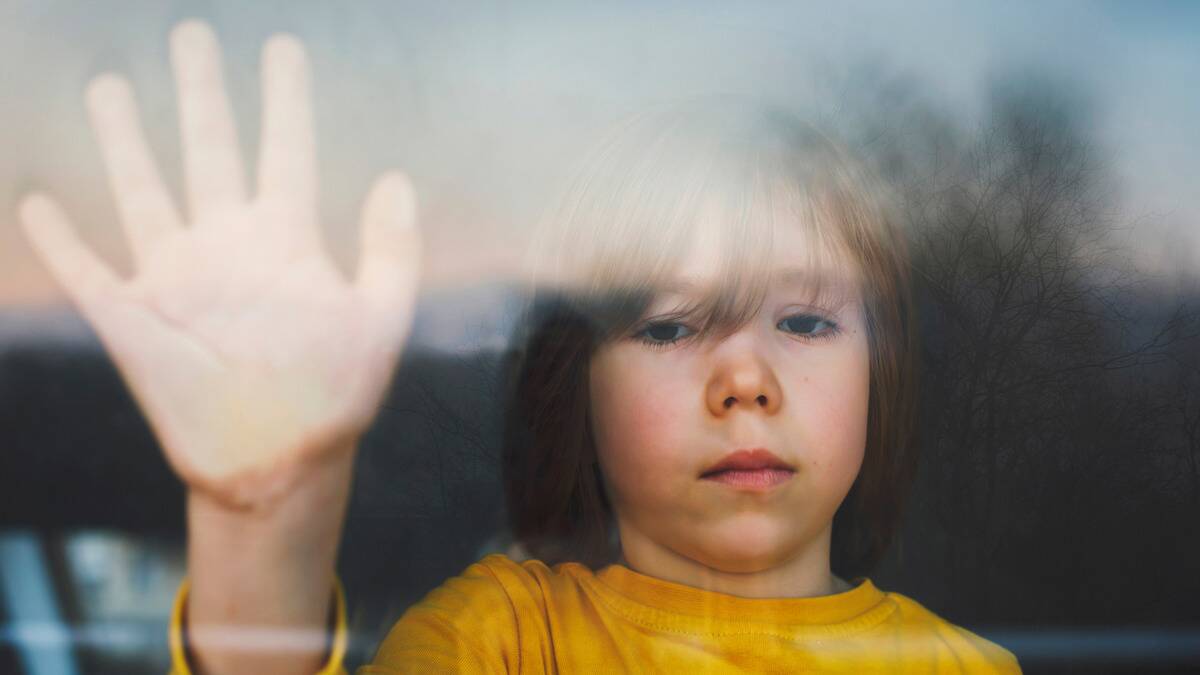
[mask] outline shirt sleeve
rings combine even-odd
[[[171,657],[171,669],[168,675],[192,675],[187,652],[183,621],[189,587],[189,579],[185,577],[181,583],[174,602],[169,621],[168,640]],[[335,577],[334,584],[335,603],[334,634],[329,657],[324,666],[318,671],[317,675],[348,675],[343,665],[347,648],[348,636],[348,624],[344,590],[340,580]]]

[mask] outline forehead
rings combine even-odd
[[[820,286],[849,289],[858,285],[858,265],[841,243],[821,234],[813,224],[802,222],[794,211],[772,213],[768,225],[731,221],[719,209],[705,209],[698,220],[690,241],[678,258],[674,271],[655,286],[658,292],[688,294],[710,291],[722,280],[731,278],[746,279],[767,277],[770,286],[783,288]],[[751,235],[750,228],[769,239],[746,256],[731,254],[731,247],[737,247],[742,237]]]

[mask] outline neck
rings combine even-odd
[[[620,526],[622,552],[620,563],[641,574],[697,588],[748,598],[781,598],[816,597],[843,592],[851,588],[850,584],[833,575],[830,569],[830,526],[806,546],[785,559],[774,561],[701,561],[678,553],[646,537],[635,528]]]

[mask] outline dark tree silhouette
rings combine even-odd
[[[1036,74],[1020,73],[993,80],[982,116],[974,126],[959,125],[916,84],[878,67],[854,70],[834,92],[841,102],[826,114],[870,160],[893,189],[897,211],[908,225],[922,324],[922,465],[903,536],[883,572],[935,608],[960,608],[955,618],[970,624],[1113,626],[1196,623],[1200,584],[1192,573],[1200,564],[1200,314],[1185,271],[1179,293],[1168,293],[1162,280],[1136,268],[1120,237],[1129,222],[1101,146],[1093,140],[1092,102],[1069,84]],[[1175,266],[1195,274],[1195,261],[1179,257]],[[1087,654],[1062,655],[1086,663]]]

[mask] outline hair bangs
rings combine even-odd
[[[721,110],[676,121],[646,114],[590,155],[549,227],[558,235],[550,250],[542,247],[541,281],[560,285],[564,297],[589,321],[602,341],[612,339],[635,326],[658,296],[676,287],[683,262],[699,245],[715,253],[703,284],[670,313],[673,318],[687,322],[702,335],[725,335],[746,324],[760,309],[772,285],[771,250],[779,228],[800,228],[811,243],[806,259],[793,261],[798,268],[814,270],[807,280],[811,304],[822,308],[839,302],[848,284],[829,284],[828,279],[854,276],[857,266],[846,241],[847,224],[839,220],[841,212],[827,206],[837,201],[812,165],[821,159],[799,152],[797,137],[780,135],[773,116]]]

